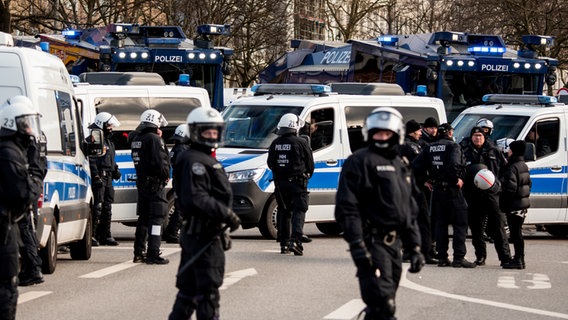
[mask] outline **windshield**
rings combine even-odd
[[[224,140],[224,147],[244,148],[267,149],[271,143],[277,136],[275,132],[276,127],[282,115],[289,113],[300,114],[304,107],[272,106],[258,106],[236,105],[232,105],[223,111],[223,117],[226,123],[226,128]]]
[[[508,138],[517,139],[521,131],[524,127],[529,118],[528,116],[497,115],[473,114],[467,114],[457,122],[453,124],[455,141],[459,143],[464,138],[470,136],[470,130],[474,127],[478,120],[483,118],[491,120],[494,126],[494,129],[490,137],[491,140],[496,141],[502,138]]]

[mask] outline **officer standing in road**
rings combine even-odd
[[[487,255],[486,244],[484,239],[485,225],[487,225],[487,232],[494,242],[495,248],[502,266],[511,260],[509,245],[505,229],[505,215],[500,211],[499,206],[500,183],[498,179],[502,175],[502,170],[507,162],[502,152],[497,148],[495,144],[486,140],[486,134],[482,127],[473,127],[471,130],[470,139],[463,149],[466,165],[467,178],[464,187],[464,192],[468,205],[469,224],[472,236],[472,243],[475,249],[476,258],[475,265],[485,265]],[[482,190],[476,187],[473,183],[473,178],[480,169],[479,165],[483,165],[493,173],[497,179],[492,187],[487,190]]]
[[[103,153],[99,156],[89,156],[89,162],[92,178],[92,186],[94,198],[94,207],[92,221],[92,225],[94,238],[92,242],[93,246],[103,245],[116,246],[120,244],[111,236],[112,207],[115,192],[113,185],[113,179],[120,179],[121,174],[115,159],[115,146],[111,139],[113,128],[121,125],[115,116],[107,112],[101,112],[96,115],[93,123],[88,127],[91,129],[99,129],[103,131],[104,137]]]
[[[335,218],[342,228],[344,239],[348,242],[352,258],[356,266],[362,299],[366,303],[365,320],[388,319],[395,319],[395,298],[402,271],[402,260],[401,251],[403,246],[410,255],[411,266],[409,272],[419,272],[424,264],[424,258],[420,251],[420,236],[416,222],[417,206],[412,197],[412,189],[416,188],[410,167],[398,155],[398,147],[402,142],[404,132],[401,114],[396,109],[388,107],[376,108],[365,120],[362,134],[369,147],[358,150],[348,158],[342,168],[336,195]],[[377,278],[376,269],[381,273]]]
[[[170,260],[160,257],[161,231],[163,221],[167,212],[167,201],[165,188],[170,176],[170,168],[169,155],[161,135],[161,127],[167,126],[168,122],[161,113],[150,108],[141,114],[140,123],[136,130],[136,134],[131,141],[132,158],[136,169],[138,196],[137,209],[138,219],[136,227],[134,247],[134,263],[144,262],[148,264],[167,264]],[[146,248],[146,240],[148,249],[145,256]]]
[[[272,170],[275,184],[275,192],[278,205],[278,224],[281,249],[281,254],[286,254],[291,251],[298,256],[303,256],[302,238],[304,222],[309,200],[307,188],[308,180],[312,175],[314,170],[314,162],[310,146],[306,140],[298,136],[299,129],[305,125],[298,115],[291,113],[287,113],[282,116],[277,126],[277,133],[279,137],[272,142],[268,151],[267,165]]]
[[[182,152],[189,149],[189,132],[188,125],[185,123],[177,126],[171,139],[175,143],[170,152],[170,161],[173,170],[172,175],[174,178],[172,181],[172,186],[175,193],[177,182],[175,178],[177,174],[176,171],[176,163],[177,159]],[[179,197],[176,193],[175,197],[174,212],[170,215],[167,227],[166,228],[162,237],[167,243],[179,243],[179,236],[178,234],[181,227],[181,211],[179,203]]]
[[[432,198],[432,212],[436,222],[435,235],[438,254],[438,267],[444,267],[451,266],[455,267],[474,268],[476,264],[465,260],[466,248],[465,243],[468,225],[468,219],[467,204],[462,192],[465,162],[461,148],[453,139],[453,129],[449,123],[443,123],[438,129],[438,140],[425,149],[413,162],[413,167],[416,174],[421,175],[427,173],[433,185]],[[448,246],[449,242],[448,226],[451,222],[453,229],[453,263],[448,258]]]
[[[29,207],[33,201],[37,201],[43,183],[31,176],[28,169],[27,152],[32,139],[36,139],[40,135],[39,115],[25,103],[18,101],[2,107],[0,113],[0,319],[15,320],[18,295],[17,287],[19,266],[18,261],[18,234],[16,222]]]
[[[197,319],[219,319],[219,289],[223,281],[225,266],[225,256],[224,251],[230,248],[230,239],[224,234],[227,227],[232,232],[240,226],[240,220],[232,209],[232,190],[225,171],[221,164],[213,156],[216,149],[222,141],[225,123],[218,110],[201,107],[191,111],[187,118],[191,142],[189,149],[178,156],[175,170],[176,189],[183,218],[183,224],[180,235],[182,254],[177,276],[176,286],[179,290],[168,320],[188,320],[195,311]]]
[[[438,135],[438,122],[435,118],[431,117],[427,117],[429,118],[426,118],[422,126],[422,134],[419,140],[419,143],[422,147],[424,149],[436,140]]]

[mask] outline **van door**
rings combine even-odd
[[[565,114],[559,115],[544,115],[536,118],[527,125],[528,130],[524,134],[524,140],[535,144],[536,160],[527,162],[530,172],[532,183],[531,193],[530,197],[531,207],[526,223],[542,223],[560,221],[565,221],[567,210],[567,182],[568,174],[566,142],[566,136],[567,128],[566,123],[567,119]]]

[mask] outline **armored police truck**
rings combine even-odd
[[[335,194],[341,168],[346,158],[354,151],[364,146],[362,128],[365,118],[374,108],[387,106],[393,107],[400,111],[406,121],[412,119],[420,122],[429,117],[434,117],[441,123],[447,122],[442,99],[404,95],[402,90],[397,84],[348,84],[336,85],[286,84],[263,84],[253,87],[254,97],[243,97],[234,101],[222,113],[227,126],[224,138],[224,147],[217,150],[217,158],[223,165],[231,182],[234,195],[233,208],[241,219],[243,228],[258,227],[262,235],[267,238],[276,238],[276,219],[277,205],[274,194],[274,185],[271,171],[266,164],[268,148],[276,136],[275,132],[276,126],[281,116],[287,113],[294,113],[309,124],[301,134],[309,136],[315,163],[315,171],[309,182],[310,202],[306,217],[306,223],[316,223],[318,229],[325,234],[338,234],[340,230],[334,219]],[[347,92],[350,94],[340,94],[336,91]],[[387,91],[387,95],[381,94]]]
[[[91,257],[91,211],[93,199],[90,184],[90,173],[81,123],[81,116],[77,109],[73,96],[73,89],[67,69],[59,58],[47,53],[29,48],[12,47],[11,35],[0,33],[0,104],[4,103],[7,99],[16,95],[24,95],[30,98],[34,106],[42,116],[40,121],[41,129],[47,140],[47,161],[48,171],[44,181],[43,195],[39,202],[39,213],[36,227],[41,249],[40,254],[43,261],[42,271],[48,274],[55,271],[58,245],[70,243],[70,254],[72,259],[87,260]]]
[[[544,224],[547,231],[553,235],[568,237],[568,152],[566,142],[568,138],[568,106],[562,103],[558,103],[556,97],[535,95],[508,95],[495,94],[483,96],[483,101],[487,104],[466,109],[452,122],[455,129],[454,137],[458,142],[469,135],[471,129],[479,119],[484,118],[493,121],[494,129],[490,137],[499,144],[507,139],[524,140],[533,145],[529,150],[535,150],[532,154],[527,156],[527,164],[530,170],[532,185],[530,197],[531,206],[528,211],[525,223],[530,224]]]

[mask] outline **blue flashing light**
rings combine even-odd
[[[381,36],[378,38],[378,42],[384,45],[395,45],[398,41],[398,37],[385,35],[386,36]]]
[[[178,85],[183,86],[190,86],[190,75],[188,74],[180,74],[179,76]]]
[[[70,76],[69,74],[71,82],[74,84],[80,83],[81,81],[80,82],[80,77],[76,75],[71,74]]]
[[[203,35],[229,35],[230,33],[230,25],[220,25],[210,24],[207,24],[203,25],[198,25],[197,30],[198,34]]]
[[[523,35],[522,38],[523,43],[527,45],[538,45],[553,46],[554,44],[555,37],[551,36],[530,35]]]
[[[416,95],[419,96],[426,96],[427,94],[427,86],[425,85],[418,85],[416,91]]]
[[[49,53],[50,51],[50,43],[48,42],[40,42],[39,44],[42,51],[47,52]]]
[[[76,39],[80,37],[82,33],[81,31],[72,29],[66,29],[62,31],[62,35],[67,38],[72,39]]]
[[[500,103],[523,104],[551,104],[557,102],[557,98],[552,96],[536,95],[526,95],[504,94],[488,94],[483,96],[482,101],[488,103]]]
[[[471,46],[473,47],[468,47],[468,51],[473,54],[490,55],[496,55],[501,56],[506,52],[506,48],[502,47],[481,46]]]
[[[181,43],[181,39],[179,38],[148,38],[147,41],[148,44],[153,45],[178,45]]]

